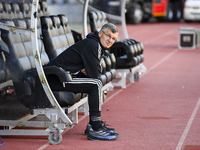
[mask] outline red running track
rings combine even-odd
[[[3,137],[5,144],[0,149],[31,150],[37,149],[42,150],[69,149],[72,150],[99,150],[103,149],[124,150],[200,150],[200,85],[200,48],[193,50],[178,50],[178,41],[179,27],[195,27],[200,29],[200,24],[196,23],[192,23],[188,24],[184,23],[145,23],[140,25],[127,25],[129,37],[136,39],[144,44],[144,53],[145,59],[143,64],[147,67],[147,72],[142,75],[139,81],[132,84],[127,83],[127,87],[125,90],[116,87],[113,91],[108,92],[107,100],[102,107],[102,120],[106,120],[108,124],[112,125],[120,135],[119,139],[112,141],[93,141],[87,140],[86,136],[83,133],[88,122],[88,116],[82,116],[78,125],[75,125],[73,129],[69,130],[64,133],[62,142],[58,145],[50,145],[46,137]]]

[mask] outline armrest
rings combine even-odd
[[[68,82],[72,80],[72,78],[69,72],[62,69],[62,68],[55,66],[43,66],[43,68],[46,76],[47,75],[55,75],[59,78],[60,82]],[[37,76],[37,72],[35,68],[33,69],[31,69],[23,72],[22,75],[24,77],[32,77]]]
[[[115,42],[111,48],[110,47],[110,52],[113,53],[114,53],[115,57],[118,58],[122,56],[126,56],[127,58],[127,62],[129,62],[127,63],[132,62],[134,55],[135,52],[132,45],[129,45],[123,42],[119,41],[120,42]]]
[[[44,71],[46,75],[48,75],[52,74],[57,76],[60,80],[60,82],[68,82],[72,80],[72,78],[69,72],[64,70],[64,69],[61,68],[56,66],[44,66]]]

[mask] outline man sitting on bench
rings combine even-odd
[[[78,42],[71,46],[63,52],[60,55],[50,62],[50,65],[55,65],[62,68],[67,71],[68,71],[72,74],[73,80],[67,83],[64,88],[66,91],[70,91],[76,93],[88,93],[89,113],[90,119],[85,131],[88,139],[93,140],[114,140],[118,138],[120,134],[115,133],[115,129],[106,127],[104,123],[101,120],[102,90],[101,92],[102,84],[99,78],[102,68],[100,64],[101,55],[114,44],[118,36],[118,29],[114,24],[108,23],[102,27],[100,31],[96,31],[87,35],[87,38],[83,40]],[[63,87],[55,87],[58,89]],[[58,85],[62,86],[62,84]]]

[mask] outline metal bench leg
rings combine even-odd
[[[78,108],[77,108],[73,110],[70,114],[71,119],[73,123],[74,124],[78,124]]]
[[[131,71],[129,75],[129,81],[130,83],[134,83],[134,73]]]
[[[122,89],[126,89],[126,76],[127,76],[126,72],[123,72],[121,75],[121,85]]]

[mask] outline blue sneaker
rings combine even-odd
[[[104,128],[101,128],[97,130],[91,130],[93,129],[89,130],[89,132],[87,136],[88,139],[91,140],[96,140],[94,141],[100,140],[104,140],[109,141],[116,140],[119,136],[119,134],[117,133],[110,133],[109,131],[105,131]]]
[[[115,133],[115,129],[114,128],[110,128],[106,127],[109,125],[106,125],[106,123],[102,121],[101,122],[101,128],[102,130],[107,132],[107,131],[111,133]],[[86,129],[85,128],[85,133],[87,136],[90,130],[93,131],[92,127],[88,122]]]

